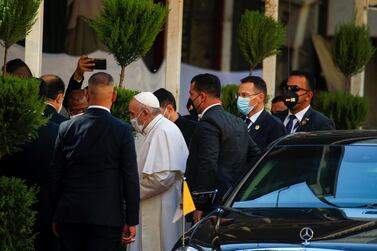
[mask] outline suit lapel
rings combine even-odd
[[[250,135],[255,135],[263,128],[265,120],[267,116],[267,113],[264,109],[257,119],[251,126],[249,132]]]
[[[255,122],[251,125],[250,131],[254,131],[252,132],[256,133],[261,129],[263,128],[264,124],[265,121],[267,116],[267,113],[264,109],[263,111],[259,116]]]
[[[45,117],[48,117],[49,115],[53,115],[52,116],[56,114],[57,114],[57,113],[54,107],[51,107],[53,106],[47,104],[43,114]]]
[[[306,113],[304,115],[300,123],[299,124],[297,129],[296,132],[299,132],[308,131],[310,124],[311,121],[310,121],[312,113],[312,108],[310,107]]]

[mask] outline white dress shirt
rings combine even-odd
[[[310,106],[309,104],[306,108],[295,114],[291,113],[290,109],[289,111],[288,109],[288,114],[284,121],[284,126],[288,126],[286,125],[288,124],[290,115],[295,115],[296,118],[293,121],[293,125],[291,130],[292,131],[287,133],[295,133],[297,129],[299,124],[302,120],[306,112],[309,110]]]

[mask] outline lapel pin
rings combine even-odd
[[[309,118],[305,118],[301,121],[300,125],[302,126],[304,126],[309,122]]]
[[[255,128],[255,130],[259,130],[260,129],[260,125],[256,125]]]

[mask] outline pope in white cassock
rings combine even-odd
[[[137,159],[139,169],[140,185],[140,223],[137,230],[136,239],[134,243],[130,245],[129,250],[134,251],[155,251],[159,250],[164,251],[171,250],[177,240],[181,234],[181,222],[179,221],[172,223],[177,206],[181,203],[181,178],[185,171],[188,154],[188,150],[184,139],[178,127],[172,122],[161,115],[159,103],[158,99],[150,92],[143,92],[134,96],[129,105],[131,123],[137,132],[142,134],[136,145]]]

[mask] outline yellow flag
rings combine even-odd
[[[183,215],[187,215],[187,214],[196,210],[193,200],[186,181],[184,179],[183,184],[183,192],[182,197],[183,211]]]

